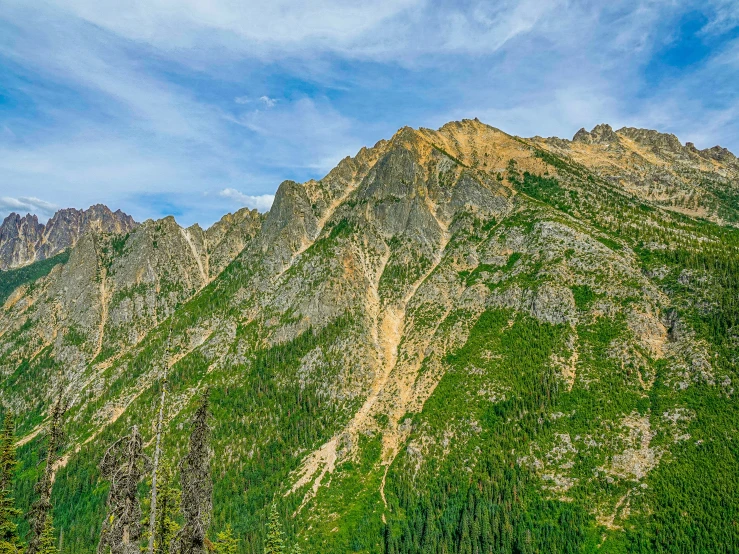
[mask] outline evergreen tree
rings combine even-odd
[[[160,465],[159,472],[158,499],[154,530],[154,554],[168,554],[172,543],[180,528],[176,518],[180,507],[181,493],[174,485],[174,477],[172,467],[166,461]]]
[[[206,554],[206,538],[212,515],[212,481],[210,471],[211,450],[210,446],[209,405],[209,391],[206,390],[193,418],[188,454],[180,463],[180,477],[182,488],[181,510],[184,519],[184,523],[171,547],[172,554]]]
[[[264,554],[284,554],[285,550],[284,539],[284,534],[278,512],[275,504],[272,504],[267,525],[267,535],[265,545]]]
[[[216,554],[237,554],[238,540],[233,535],[232,529],[230,525],[228,525],[225,531],[218,533],[217,540],[214,546]]]
[[[63,383],[60,378],[58,387],[56,400],[52,408],[45,467],[41,477],[35,488],[38,498],[33,504],[29,513],[29,520],[31,527],[31,539],[26,554],[40,554],[40,541],[47,523],[47,519],[51,517],[52,506],[51,501],[51,496],[54,478],[55,466],[59,458],[58,452],[64,439],[63,420],[67,407],[64,397]]]
[[[20,511],[15,508],[12,490],[12,483],[14,471],[17,464],[15,453],[14,422],[12,414],[8,412],[5,417],[2,433],[0,437],[0,483],[1,487],[0,492],[0,554],[13,554],[21,550],[15,519],[20,515]]]
[[[4,491],[8,491],[12,490],[12,484],[13,476],[17,463],[16,457],[15,436],[15,427],[14,416],[9,410],[5,415],[2,432],[0,436],[0,490]]]
[[[134,426],[130,435],[122,438],[112,445],[105,454],[100,466],[103,477],[111,482],[107,506],[107,515],[103,525],[97,551],[100,554],[109,553],[114,554],[138,554],[141,535],[141,510],[138,498],[138,484],[147,469],[148,459],[144,456],[142,440],[137,427]]]
[[[14,500],[10,495],[10,491],[1,491],[0,498],[0,554],[13,554],[23,552],[21,547],[17,531],[17,526],[14,520],[22,513],[14,507]]]
[[[39,554],[58,554],[58,549],[56,543],[55,531],[52,518],[48,516],[39,543]]]

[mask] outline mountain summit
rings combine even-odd
[[[267,508],[273,501],[289,522],[289,535],[309,552],[334,553],[612,552],[735,551],[739,548],[739,441],[735,392],[739,360],[739,166],[734,155],[718,147],[702,151],[659,132],[602,125],[569,139],[516,137],[474,120],[462,120],[436,130],[406,128],[344,160],[321,180],[283,182],[267,215],[242,210],[208,230],[180,228],[172,218],[146,222],[118,235],[92,227],[69,249],[69,258],[38,276],[19,279],[0,311],[0,402],[20,415],[22,478],[35,472],[36,454],[55,390],[61,383],[71,400],[64,455],[55,470],[55,520],[72,552],[93,553],[104,496],[97,480],[97,465],[108,444],[138,424],[145,447],[151,449],[162,380],[167,375],[164,454],[172,460],[186,448],[185,429],[202,390],[209,388],[213,415],[214,529],[238,529],[242,552],[261,552]]]
[[[23,217],[16,213],[8,215],[0,226],[0,270],[19,267],[50,258],[71,247],[75,246],[81,235],[92,229],[105,233],[124,234],[132,230],[137,225],[132,217],[118,210],[113,212],[105,205],[97,204],[86,210],[70,208],[57,211],[46,225],[39,223],[37,216],[29,214]]]

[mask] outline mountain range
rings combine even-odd
[[[174,461],[186,447],[186,425],[201,390],[210,388],[213,411],[214,532],[232,525],[243,553],[261,552],[267,508],[276,501],[290,539],[311,553],[634,552],[739,552],[739,412],[734,391],[739,361],[739,159],[721,146],[702,150],[669,134],[636,128],[579,130],[573,139],[516,137],[472,119],[433,129],[406,128],[342,161],[321,180],[282,183],[267,214],[242,209],[205,230],[196,225],[184,229],[171,217],[139,223],[104,206],[60,211],[44,226],[33,216],[9,215],[0,229],[0,403],[19,416],[18,500],[28,505],[53,392],[62,386],[70,402],[65,452],[56,470],[53,501],[66,552],[93,553],[106,497],[96,468],[107,445],[137,424],[150,451],[157,405],[165,376],[169,393],[165,414],[164,456]]]

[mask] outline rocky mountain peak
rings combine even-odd
[[[44,225],[39,223],[36,215],[29,214],[25,216],[15,213],[10,213],[0,226],[0,270],[21,265],[33,255],[34,245],[40,241],[44,230]]]
[[[721,162],[737,164],[737,157],[730,151],[726,148],[716,145],[716,146],[699,151],[701,155],[710,158],[714,159]]]
[[[618,135],[613,130],[611,126],[607,124],[600,124],[596,126],[589,132],[582,128],[574,135],[573,140],[575,142],[580,142],[588,144],[608,144],[618,142]]]
[[[668,133],[662,133],[654,130],[646,129],[642,129],[631,127],[625,127],[618,130],[617,134],[628,138],[639,144],[675,153],[681,152],[683,147],[676,135]]]
[[[0,228],[0,232],[9,233],[14,229],[17,233],[22,229],[35,229],[33,230],[43,229],[43,225],[39,224],[37,216],[29,213],[24,216],[14,212],[11,212],[4,220]],[[1,236],[10,236],[8,235],[0,235]]]
[[[5,219],[0,227],[0,271],[22,266],[51,257],[71,247],[75,246],[82,235],[91,228],[103,233],[122,234],[131,231],[137,225],[133,218],[120,210],[112,211],[104,204],[96,204],[85,210],[71,208],[61,209],[54,214],[45,225],[38,222],[38,216],[29,214],[23,217],[13,212]]]

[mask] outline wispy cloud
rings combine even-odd
[[[735,28],[739,25],[739,6],[735,0],[717,0],[708,4],[709,9],[713,12],[701,31],[707,34],[722,33]]]
[[[303,97],[278,106],[276,102],[272,102],[266,106],[275,109],[254,109],[235,114],[231,121],[239,126],[246,128],[258,137],[258,148],[254,149],[258,160],[269,165],[281,165],[286,168],[304,168],[327,172],[343,157],[356,153],[363,144],[353,135],[356,123],[336,110],[327,98],[318,98],[314,99]]]
[[[181,0],[175,7],[170,0],[151,0],[139,3],[122,18],[118,4],[109,0],[47,0],[46,4],[129,40],[150,45],[174,55],[189,51],[198,59],[202,50],[238,56],[248,55],[261,59],[277,59],[285,55],[310,57],[322,52],[331,52],[350,57],[384,60],[401,58],[407,60],[430,53],[488,53],[496,51],[512,38],[530,31],[545,19],[562,13],[565,8],[580,12],[580,5],[569,0],[505,0],[493,3],[480,0],[455,1],[451,0],[376,0],[370,3],[349,3],[338,0],[315,0],[307,3],[294,0],[275,0],[266,4],[220,0],[209,1]]]
[[[13,211],[23,216],[27,213],[31,213],[47,217],[51,217],[56,210],[58,209],[56,205],[35,197],[20,197],[16,198],[4,196],[0,198],[0,217],[4,217]]]
[[[360,41],[390,19],[426,3],[421,0],[377,0],[371,3],[349,3],[338,0],[316,0],[312,2],[300,2],[293,0],[276,0],[267,3],[235,2],[224,0],[205,2],[197,0],[182,0],[175,6],[170,0],[152,0],[137,3],[136,9],[129,10],[126,17],[121,17],[120,8],[113,1],[81,0],[57,0],[49,3],[79,18],[130,40],[147,43],[166,51],[201,48],[219,48],[259,56],[272,56],[282,52],[304,50],[307,45],[324,48],[345,48]]]
[[[252,98],[245,95],[234,98],[235,103],[240,105],[253,104],[260,104],[270,108],[274,107],[278,100],[270,97],[266,95],[263,95],[258,98]]]

